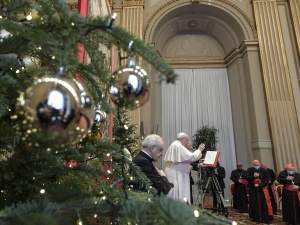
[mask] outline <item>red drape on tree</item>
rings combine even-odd
[[[78,0],[78,12],[84,17],[88,16],[87,15],[88,4],[88,0]],[[84,61],[84,46],[79,44],[78,47],[78,51],[77,55],[79,62],[83,63]],[[79,74],[75,74],[76,79],[81,82],[82,80]]]

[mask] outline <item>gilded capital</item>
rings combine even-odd
[[[138,1],[124,0],[123,1],[123,7],[136,6],[143,6],[144,5],[144,1],[142,0]]]

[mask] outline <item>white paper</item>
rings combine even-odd
[[[203,164],[214,164],[217,156],[217,153],[219,152],[215,151],[207,151],[205,156],[205,160],[204,160]]]

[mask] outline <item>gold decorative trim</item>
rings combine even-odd
[[[300,5],[299,0],[290,0],[290,9],[292,16],[293,24],[295,32],[297,45],[298,45],[298,52],[300,56],[300,23],[299,19],[300,15]]]
[[[264,87],[267,102],[268,118],[272,135],[273,147],[273,152],[276,166],[279,167],[288,161],[299,158],[300,154],[298,151],[300,144],[300,131],[296,111],[295,104],[287,58],[278,7],[276,0],[270,0],[266,1],[253,1],[254,12],[260,48],[260,56]],[[299,162],[295,161],[294,162],[295,167],[299,170],[300,166]]]
[[[143,0],[139,1],[128,1],[124,0],[123,3],[123,7],[134,6],[143,6],[144,5],[144,1]]]
[[[236,16],[239,21],[240,21],[247,33],[248,38],[250,38],[250,35],[248,30],[245,24],[235,12],[237,11],[246,21],[250,27],[254,38],[255,38],[256,40],[257,36],[256,30],[250,19],[244,12],[244,11],[232,3],[226,0],[218,0],[228,6],[230,7],[226,9]],[[179,2],[179,4],[175,5],[169,9],[169,11],[177,6],[184,5],[188,4],[187,3],[191,4],[191,1],[180,2],[180,0],[171,0],[163,5],[153,13],[149,20],[147,22],[143,33],[143,37],[145,40],[146,33],[152,21],[161,11],[169,6]],[[198,3],[201,4],[205,4],[215,6],[219,6],[219,8],[223,8],[221,7],[224,6],[214,1],[212,3],[211,0],[200,0],[202,1]],[[229,9],[232,8],[233,10]]]

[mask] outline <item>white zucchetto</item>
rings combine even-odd
[[[179,139],[185,136],[186,136],[188,135],[184,133],[180,133],[177,135],[177,139]]]

